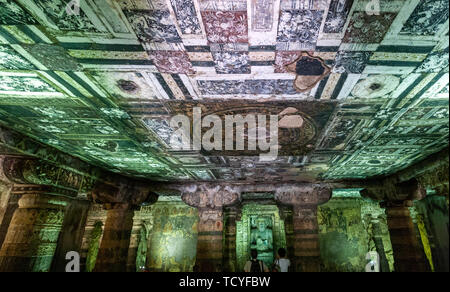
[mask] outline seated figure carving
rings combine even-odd
[[[268,228],[269,226],[269,218],[255,218],[254,223],[256,226],[256,228],[252,228],[251,233],[251,249],[256,249],[258,252],[258,259],[263,261],[270,266],[273,260],[273,237],[272,230]]]

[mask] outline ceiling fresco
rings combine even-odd
[[[142,0],[0,0],[0,124],[98,166],[132,176],[165,181],[201,180],[256,181],[299,181],[355,179],[393,173],[448,146],[449,126],[449,17],[449,0]],[[170,117],[179,114],[190,114],[193,106],[202,108],[204,114],[277,114],[294,109],[304,122],[300,128],[281,129],[279,135],[281,143],[280,156],[273,162],[260,162],[256,152],[176,150],[171,147],[170,138],[175,129],[170,127]],[[297,61],[308,62],[303,55],[324,66],[310,71],[300,67]],[[79,12],[66,10],[68,3],[80,3]],[[379,11],[368,10],[369,3],[379,1]]]

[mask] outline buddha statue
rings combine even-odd
[[[271,265],[273,260],[273,239],[272,230],[268,228],[269,224],[269,218],[262,218],[260,217],[255,219],[254,224],[257,227],[251,229],[251,249],[256,249],[258,252],[258,258],[266,263],[266,265]]]

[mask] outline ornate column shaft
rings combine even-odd
[[[199,215],[200,219],[198,225],[198,236],[197,247],[196,268],[200,272],[218,272],[222,271],[223,267],[223,211],[219,209],[209,209],[199,208]]]
[[[317,218],[317,205],[314,204],[309,206],[299,205],[294,205],[293,210],[294,244],[294,257],[297,271],[302,272],[320,272],[320,255],[319,234],[319,230]]]
[[[5,239],[0,252],[0,271],[5,272],[45,272],[49,271],[56,248],[63,221],[66,202],[61,198],[45,194],[25,194],[19,201],[19,208],[15,211],[12,219]]]
[[[193,207],[198,208],[199,212],[198,235],[196,265],[195,270],[201,272],[219,272],[223,271],[223,207],[234,204],[240,200],[240,191],[235,188],[220,186],[212,186],[203,184],[201,185],[189,186],[182,189],[182,197],[184,202]]]
[[[386,208],[387,220],[393,251],[395,271],[398,272],[421,272],[428,271],[426,263],[416,235],[414,225],[408,207],[413,204],[408,201],[405,201],[396,203],[390,202],[386,204]]]
[[[324,203],[330,199],[331,195],[331,189],[322,185],[305,185],[304,187],[298,186],[286,186],[277,190],[276,194],[276,198],[280,203],[293,206],[294,248],[293,263],[293,268],[298,272],[320,272],[320,257],[319,230],[317,218],[317,209],[318,205]]]
[[[13,215],[15,211],[18,207],[18,203],[20,196],[20,194],[16,194],[16,193],[11,192],[7,195],[9,196],[4,200],[3,205],[0,211],[2,212],[0,220],[0,247],[1,247],[6,236],[8,228],[12,219]]]
[[[65,272],[66,264],[67,264],[66,255],[68,252],[75,251],[81,254],[81,248],[83,236],[90,204],[90,202],[85,200],[68,200],[67,206],[65,212],[61,233],[59,237],[58,243],[51,269],[52,272]]]
[[[133,225],[133,221],[134,211],[129,204],[116,204],[107,206],[107,216],[102,239],[98,253],[94,272],[122,272],[126,271],[127,258],[128,254],[128,250],[130,243],[131,232]]]
[[[237,208],[226,212],[226,218],[224,230],[225,241],[224,254],[224,272],[236,272],[237,267],[236,248],[236,221],[240,220],[241,210]]]

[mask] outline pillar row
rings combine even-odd
[[[64,210],[67,203],[64,199],[51,195],[35,193],[36,194],[24,194],[20,199],[18,203],[18,209],[16,209],[13,216],[0,252],[0,272],[49,272],[57,245],[59,235],[61,231],[64,217]]]

